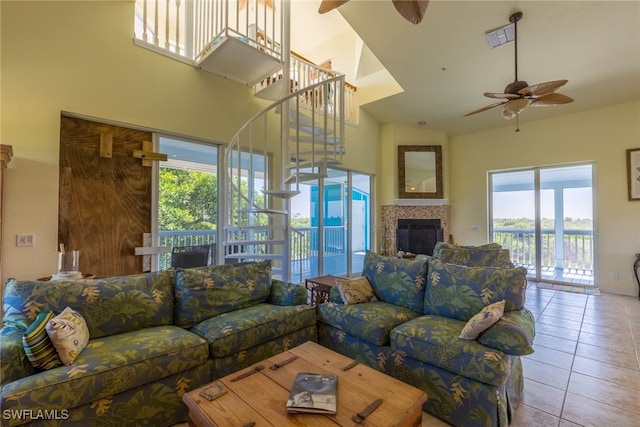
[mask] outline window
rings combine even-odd
[[[527,266],[528,276],[534,280],[590,286],[594,284],[594,256],[595,252],[593,202],[593,164],[556,167],[544,167],[522,170],[490,173],[489,178],[491,191],[490,216],[490,227],[492,240],[510,249],[513,264]]]

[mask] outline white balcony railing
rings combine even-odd
[[[331,69],[316,65],[294,52],[291,52],[290,64],[290,85],[288,93],[290,94],[302,88],[306,88],[319,82],[326,81],[342,74]],[[261,93],[268,93],[272,91],[273,95],[269,94],[263,97],[273,99],[277,99],[282,95],[283,91],[281,85],[283,81],[283,72],[279,71],[257,83],[254,87],[254,91],[259,97]],[[357,112],[355,96],[357,88],[345,81],[344,102],[345,121],[353,123],[357,123],[356,110]],[[311,109],[315,109],[318,111],[323,111],[325,101],[329,102],[328,111],[332,114],[341,110],[339,105],[331,105],[332,97],[328,96],[314,96],[310,92],[307,97],[302,99],[302,104]]]
[[[137,43],[169,56],[193,62],[221,37],[225,36],[234,37],[249,43],[265,52],[279,57],[281,53],[279,48],[282,43],[282,0],[242,0],[238,1],[196,0],[135,0],[135,39]]]
[[[556,254],[556,235],[553,229],[541,229],[541,255],[540,266],[548,268],[554,268],[575,269],[587,271],[592,271],[594,255],[593,234],[592,230],[564,230],[563,241],[563,254]],[[493,233],[493,241],[499,243],[505,248],[510,249],[512,262],[517,265],[536,265],[535,234],[534,229],[496,228]]]

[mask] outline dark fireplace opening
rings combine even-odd
[[[421,254],[432,255],[436,243],[444,240],[443,236],[443,232],[440,219],[399,219],[397,224],[396,239],[396,246],[398,251],[408,252],[416,254]]]

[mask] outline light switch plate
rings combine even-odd
[[[31,233],[26,233],[24,234],[17,234],[16,242],[16,246],[19,247],[34,247],[35,245],[35,234]]]

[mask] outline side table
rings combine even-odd
[[[311,305],[317,308],[318,305],[329,300],[329,294],[332,287],[336,285],[336,279],[340,279],[336,276],[330,275],[325,275],[313,278],[309,278],[305,280],[305,287],[310,291],[310,301]]]

